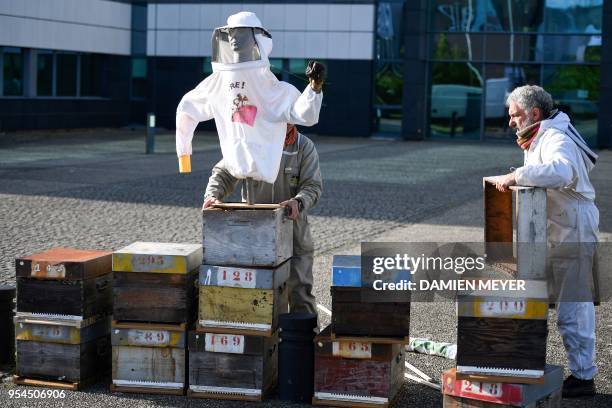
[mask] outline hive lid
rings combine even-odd
[[[302,331],[310,333],[313,333],[313,329],[317,327],[317,318],[316,314],[312,313],[291,313],[283,314],[279,315],[279,325],[282,330],[289,330]]]

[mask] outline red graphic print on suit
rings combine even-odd
[[[243,123],[253,127],[256,118],[257,112],[257,107],[253,105],[247,105],[248,99],[247,95],[238,94],[236,98],[233,101],[233,105],[232,122]]]

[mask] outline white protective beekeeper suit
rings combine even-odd
[[[587,145],[571,123],[568,116],[562,112],[554,112],[549,118],[542,121],[537,136],[525,152],[524,165],[516,170],[515,175],[517,185],[547,187],[549,281],[552,280],[557,299],[558,326],[568,355],[569,367],[575,377],[585,380],[592,379],[597,371],[594,361],[595,353],[595,313],[591,293],[593,282],[593,266],[598,235],[599,213],[595,203],[595,191],[589,179],[589,172],[593,169],[597,156]]]
[[[176,146],[180,165],[190,168],[191,142],[198,122],[215,119],[225,166],[232,176],[241,179],[248,178],[273,184],[278,173],[285,137],[287,123],[309,126],[317,124],[323,96],[322,92],[317,93],[308,85],[302,94],[293,85],[278,80],[270,70],[268,57],[272,48],[272,39],[255,14],[250,12],[241,12],[230,16],[227,20],[227,26],[218,28],[214,31],[212,41],[212,63],[213,73],[183,97],[178,106],[176,120]]]

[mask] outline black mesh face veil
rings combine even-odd
[[[212,62],[226,64],[241,63],[262,60],[261,53],[255,35],[260,34],[272,38],[265,30],[260,28],[246,27],[223,27],[215,29],[212,39]]]

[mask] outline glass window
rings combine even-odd
[[[23,96],[23,58],[21,49],[17,48],[4,48],[3,53],[3,94],[6,96]]]
[[[541,36],[537,35],[500,34],[499,34],[489,34],[486,39],[486,61],[520,62],[537,61],[541,56],[541,48],[537,48],[542,46]]]
[[[93,54],[81,55],[81,87],[80,92],[81,96],[100,96],[101,92],[100,87],[101,75],[103,59],[101,55]]]
[[[469,63],[437,63],[432,63],[432,83],[430,101],[431,110],[430,115],[430,136],[435,137],[451,137],[460,136],[464,138],[475,139],[480,139],[480,126],[483,79],[480,66]]]
[[[379,2],[377,11],[376,36],[376,59],[396,59],[400,58],[404,55],[403,26],[402,28],[404,2]]]
[[[301,90],[305,88],[308,83],[308,80],[305,74],[305,71],[307,67],[308,60],[304,59],[289,59],[289,81],[287,81]]]
[[[561,36],[546,36],[541,40],[542,46],[537,48],[541,51],[543,61],[548,62],[599,62],[601,59],[601,36],[594,35],[590,36],[580,36],[565,35]]]
[[[278,58],[274,58],[269,60],[270,64],[270,68],[273,74],[280,80],[282,80],[283,68],[283,59]]]
[[[131,93],[132,97],[137,98],[146,98],[147,74],[147,58],[132,58],[131,83]]]
[[[39,51],[37,54],[37,80],[36,84],[37,90],[37,96],[51,96],[53,91],[53,53],[49,52]]]
[[[402,122],[402,108],[387,108],[379,107],[375,109],[376,117],[376,132],[382,134],[397,134],[401,132]]]
[[[403,64],[383,63],[379,62],[377,65],[377,69],[375,89],[375,105],[401,105],[402,101],[403,85]]]
[[[458,60],[463,61],[480,60],[484,59],[483,46],[483,36],[480,34],[462,33],[464,34],[441,33],[432,35],[431,48],[432,58],[436,60]]]
[[[75,54],[58,53],[56,56],[57,66],[57,96],[76,96],[77,82],[77,55]]]
[[[485,12],[485,1],[463,0],[436,0],[430,2],[430,24],[431,30],[436,31],[462,32],[467,31],[487,31],[487,20]]]
[[[515,131],[508,127],[509,120],[505,103],[507,97],[512,90],[518,86],[527,85],[536,85],[540,84],[540,65],[506,65],[488,64],[484,67],[486,72],[485,89],[486,96],[485,99],[484,137],[490,139],[500,139],[513,140]]]
[[[202,72],[204,74],[207,76],[213,73],[211,62],[211,57],[204,57],[203,61]]]
[[[487,31],[522,32],[536,32],[541,30],[543,22],[543,0],[490,0],[487,2],[486,25]]]
[[[597,33],[601,33],[603,5],[603,0],[546,0],[546,32]]]
[[[567,113],[577,129],[592,147],[596,145],[597,124],[600,78],[600,66],[573,65],[545,66],[543,73],[544,88],[552,95],[558,108]]]

